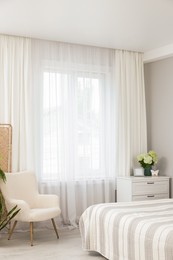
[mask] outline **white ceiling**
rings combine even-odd
[[[0,33],[3,34],[17,35],[45,39],[74,43],[113,48],[140,51],[144,52],[167,45],[173,44],[173,0],[0,0]]]

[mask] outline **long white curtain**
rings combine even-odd
[[[142,54],[138,53],[112,50],[108,49],[29,39],[19,37],[1,36],[0,41],[0,109],[0,123],[11,123],[13,127],[13,171],[34,169],[37,175],[41,192],[48,193],[57,193],[60,197],[63,224],[77,225],[80,216],[85,209],[92,204],[115,201],[115,189],[116,175],[128,175],[133,166],[133,161],[136,154],[146,148],[145,96],[143,78],[143,65]]]
[[[138,53],[126,51],[115,51],[116,68],[116,82],[119,91],[118,96],[119,103],[118,106],[119,111],[118,122],[118,143],[117,147],[118,151],[118,162],[117,167],[119,176],[128,176],[133,174],[133,168],[138,167],[136,156],[140,153],[147,151],[147,137],[146,114],[145,89],[144,83],[143,58],[143,53]]]
[[[33,153],[32,146],[33,148],[32,137],[32,106],[31,104],[32,100],[31,77],[30,69],[31,63],[31,40],[26,38],[20,37],[13,37],[2,35],[0,35],[0,123],[8,123],[12,125],[13,129],[13,148],[12,159],[13,171],[17,171],[21,169],[32,168],[33,170]]]

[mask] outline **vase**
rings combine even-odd
[[[152,167],[149,165],[145,167],[144,170],[144,176],[151,176],[151,171]]]

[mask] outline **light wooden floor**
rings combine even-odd
[[[80,234],[78,229],[68,230],[70,229],[59,230],[60,239],[58,241],[53,230],[35,231],[34,236],[34,246],[30,247],[29,232],[17,232],[13,234],[11,240],[7,241],[7,234],[0,234],[0,260],[50,260],[95,260],[104,260],[106,259],[97,253],[90,253],[82,250]]]

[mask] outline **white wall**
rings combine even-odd
[[[160,175],[165,175],[169,176],[173,178],[173,58],[169,58],[154,62],[145,64],[145,75],[146,97],[147,112],[148,136],[148,150],[151,149],[155,150],[158,153],[159,159],[157,166],[160,171]],[[173,196],[173,184],[172,187],[172,198]]]

